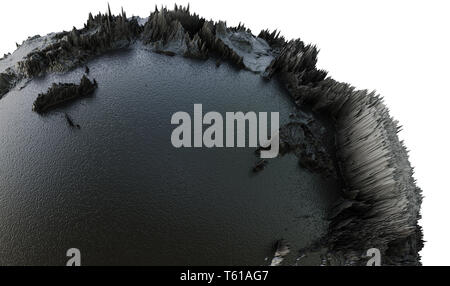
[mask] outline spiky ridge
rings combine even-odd
[[[157,9],[150,15],[149,19],[144,26],[144,30],[142,34],[142,39],[145,44],[155,44],[158,49],[162,49],[168,44],[176,40],[182,45],[177,52],[187,57],[206,59],[210,54],[214,54],[225,60],[229,60],[235,64],[240,68],[244,68],[242,57],[224,43],[220,38],[216,36],[216,29],[226,29],[225,23],[221,22],[215,23],[211,21],[207,21],[195,14],[190,14],[189,10],[189,6],[186,8],[175,6],[174,10],[167,10],[165,7],[160,10]],[[246,29],[243,27],[237,27],[240,29]]]
[[[113,16],[109,10],[107,14],[99,14],[94,17],[90,13],[88,20],[83,29],[78,30],[74,27],[72,31],[59,33],[54,36],[51,44],[31,52],[22,60],[17,63],[16,66],[10,67],[4,72],[0,74],[0,97],[7,93],[20,79],[34,77],[44,75],[50,72],[62,72],[67,71],[82,64],[94,56],[99,55],[108,51],[126,46],[140,35],[142,29],[139,25],[136,19],[127,19],[125,12],[118,16]]]
[[[364,251],[375,246],[382,251],[383,264],[420,265],[419,251],[422,247],[422,232],[417,222],[420,217],[421,191],[415,184],[406,149],[399,140],[397,122],[392,119],[380,97],[366,91],[357,91],[350,85],[328,78],[326,72],[316,69],[317,50],[314,46],[306,45],[300,40],[287,41],[276,32],[265,30],[258,35],[270,45],[275,58],[262,75],[268,79],[276,74],[286,86],[296,104],[300,106],[308,105],[332,118],[336,124],[336,138],[341,177],[345,182],[343,199],[337,204],[331,217],[331,226],[325,243],[331,255],[346,264],[365,264]],[[176,6],[174,10],[160,9],[152,13],[144,27],[139,26],[135,18],[127,19],[124,13],[118,16],[98,14],[95,18],[91,16],[83,29],[60,33],[55,36],[55,43],[41,50],[30,53],[16,68],[12,67],[0,74],[0,96],[6,93],[21,78],[32,77],[54,71],[66,71],[105,51],[125,46],[138,38],[145,44],[153,46],[155,51],[160,50],[189,57],[204,58],[212,56],[227,60],[241,68],[245,68],[242,57],[218,36],[218,32],[226,31],[250,33],[245,27],[229,28],[222,22],[214,23],[189,12],[189,8],[180,8]]]
[[[51,108],[58,105],[75,99],[79,97],[82,97],[90,95],[94,92],[97,87],[97,84],[95,80],[92,83],[84,74],[80,81],[80,84],[68,83],[55,83],[50,87],[46,93],[42,93],[38,95],[38,96],[33,104],[33,111],[40,113],[43,113],[47,111]]]
[[[397,137],[398,127],[397,122],[390,117],[388,110],[379,96],[363,91],[358,91],[351,94],[339,112],[337,118],[337,135],[341,167],[347,183],[348,192],[347,203],[351,202],[333,219],[337,222],[332,225],[333,233],[333,242],[338,248],[346,251],[354,249],[367,249],[371,247],[377,247],[385,253],[385,263],[403,265],[414,265],[420,261],[417,251],[422,245],[420,230],[416,222],[420,219],[421,190],[416,186],[406,150],[402,142]],[[344,245],[342,241],[354,241],[354,245]]]
[[[227,29],[223,22],[216,23],[209,21],[189,12],[189,7],[185,8],[175,6],[175,10],[156,9],[150,16],[144,27],[140,26],[136,18],[127,18],[125,12],[118,16],[112,15],[108,5],[108,13],[94,16],[90,14],[87,22],[83,28],[79,30],[75,28],[69,32],[62,32],[55,35],[51,44],[30,53],[14,66],[10,67],[0,74],[0,98],[10,90],[21,79],[44,75],[50,72],[64,72],[82,64],[94,56],[102,54],[108,51],[128,46],[132,41],[141,40],[145,44],[154,46],[156,52],[168,48],[164,46],[171,42],[178,44],[179,48],[169,52],[174,52],[189,57],[205,59],[210,55],[215,55],[224,60],[229,60],[239,67],[244,68],[242,57],[224,43],[216,34],[216,29]],[[232,28],[233,31],[246,30],[242,25],[237,28]]]
[[[141,28],[135,19],[129,20],[126,17],[125,12],[118,16],[112,16],[110,12],[106,15],[99,14],[94,18],[91,13],[87,22],[84,28],[80,30],[74,29],[70,32],[64,32],[54,36],[61,39],[47,48],[30,53],[24,61],[19,62],[18,67],[19,74],[29,77],[33,77],[54,71],[64,71],[77,66],[93,56],[101,54],[109,50],[119,48],[128,45],[140,32]]]
[[[397,123],[390,116],[387,108],[380,97],[366,91],[357,91],[351,86],[325,77],[325,73],[315,68],[317,52],[314,47],[306,46],[299,40],[281,43],[284,39],[278,40],[276,34],[263,34],[270,42],[283,47],[279,56],[266,71],[266,77],[278,73],[298,106],[307,105],[332,117],[336,123],[337,155],[345,185],[343,190],[344,198],[337,205],[331,218],[332,222],[326,243],[334,256],[341,256],[345,264],[363,264],[366,260],[364,251],[373,247],[381,249],[384,264],[401,265],[415,265],[420,264],[419,252],[423,245],[421,229],[418,225],[422,195],[413,178],[413,170],[410,165],[405,147],[399,140],[397,134],[399,130]]]
[[[12,86],[14,85],[14,81],[16,80],[16,75],[10,70],[6,71],[8,72],[0,73],[0,98],[9,91]]]

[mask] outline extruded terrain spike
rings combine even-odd
[[[77,98],[91,95],[95,90],[97,88],[97,84],[95,80],[92,83],[84,74],[81,79],[79,84],[67,83],[59,83],[57,84],[53,83],[52,87],[50,87],[46,93],[39,94],[33,104],[33,111],[41,114],[46,112],[50,109],[56,106],[66,102],[71,101]],[[71,122],[72,121],[68,120],[70,125],[72,126]],[[68,116],[66,113],[66,119]]]
[[[391,116],[381,97],[364,90],[357,90],[349,84],[336,81],[327,76],[327,72],[316,68],[318,49],[312,45],[305,45],[300,39],[287,41],[276,31],[263,30],[257,37],[242,25],[231,29],[223,22],[207,21],[183,7],[175,6],[174,10],[155,8],[144,25],[139,24],[138,18],[127,18],[125,12],[118,16],[112,15],[109,6],[107,14],[89,15],[85,28],[29,39],[25,43],[36,45],[36,49],[31,50],[22,58],[15,58],[15,54],[7,55],[0,60],[0,97],[5,95],[22,79],[32,78],[54,72],[64,72],[86,64],[88,60],[112,50],[123,48],[135,42],[141,42],[154,52],[200,59],[211,57],[226,61],[237,67],[255,72],[268,79],[275,78],[283,83],[297,106],[308,106],[331,119],[336,125],[336,146],[339,169],[336,173],[344,181],[343,197],[336,205],[330,218],[331,224],[328,234],[320,243],[328,248],[331,265],[333,259],[347,265],[365,265],[363,249],[378,248],[381,252],[384,265],[420,265],[419,251],[423,248],[422,231],[418,224],[422,199],[421,190],[416,186],[406,148],[397,136],[398,124]],[[49,100],[51,94],[63,94],[67,99],[85,94],[75,85],[55,85],[45,94],[38,96],[34,109],[38,112],[43,112],[62,98],[58,95]],[[285,128],[284,143],[292,139]],[[330,166],[328,158],[324,155],[322,159],[325,166]],[[83,82],[92,90],[92,83],[87,79]],[[299,158],[308,161],[308,154],[302,156],[301,149]],[[18,50],[27,48],[18,44]],[[296,148],[294,142],[290,142],[291,148]]]

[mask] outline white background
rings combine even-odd
[[[450,95],[448,91],[450,60],[450,6],[448,1],[414,1],[410,0],[342,1],[333,0],[327,1],[284,1],[276,0],[266,1],[232,0],[212,1],[192,0],[188,1],[178,0],[178,4],[186,5],[189,1],[192,11],[208,19],[226,20],[229,25],[236,25],[241,21],[257,35],[262,28],[280,29],[287,39],[300,38],[307,43],[315,43],[320,49],[318,67],[329,71],[330,75],[340,81],[348,82],[360,89],[376,90],[383,96],[393,115],[403,127],[400,136],[410,151],[410,160],[416,171],[415,177],[424,194],[421,223],[424,229],[426,243],[422,255],[424,265],[450,265],[449,236],[450,232],[448,227],[450,191],[448,185],[449,141],[447,117],[450,113]],[[0,33],[0,55],[15,50],[15,42],[20,43],[29,36],[82,27],[89,13],[106,12],[107,1],[80,0],[68,1],[33,1],[15,0],[1,2]],[[112,12],[118,14],[122,5],[129,16],[136,15],[146,18],[156,5],[164,4],[172,8],[175,1],[131,1],[109,0]]]

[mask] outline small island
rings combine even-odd
[[[91,95],[97,87],[97,83],[95,79],[92,81],[88,79],[84,74],[81,79],[80,84],[68,83],[55,83],[50,87],[46,93],[40,93],[34,102],[32,110],[38,113],[42,114],[46,112],[50,109],[56,106],[74,99]]]

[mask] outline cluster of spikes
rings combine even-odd
[[[402,265],[420,265],[419,251],[422,247],[422,231],[418,224],[422,195],[413,178],[413,170],[409,163],[407,151],[397,135],[399,129],[396,122],[389,115],[388,110],[380,97],[373,93],[355,90],[351,85],[338,82],[328,77],[326,72],[316,68],[318,49],[314,46],[305,44],[300,40],[287,41],[275,31],[264,30],[258,35],[271,47],[274,59],[262,75],[269,79],[275,75],[281,80],[298,106],[311,106],[313,110],[327,115],[334,120],[336,128],[336,148],[340,168],[339,172],[344,182],[343,197],[330,217],[331,224],[326,243],[331,254],[341,258],[345,264],[357,265],[366,262],[363,251],[376,247],[382,252],[383,264]],[[0,74],[0,96],[8,92],[19,79],[33,77],[54,71],[65,71],[82,64],[92,57],[113,49],[123,47],[137,40],[158,50],[171,49],[174,54],[203,59],[213,56],[227,61],[240,68],[245,68],[242,57],[217,35],[227,32],[251,33],[243,26],[228,29],[225,23],[209,21],[189,12],[189,8],[175,6],[174,10],[157,9],[151,14],[144,26],[140,26],[136,18],[127,18],[124,12],[118,16],[113,16],[108,8],[108,14],[90,15],[84,29],[55,34],[53,43],[40,50],[32,52],[14,67],[9,68]]]
[[[64,72],[83,64],[93,57],[97,56],[111,50],[125,47],[138,40],[155,48],[155,51],[168,49],[167,45],[177,42],[178,47],[173,47],[173,53],[193,58],[204,59],[213,56],[223,61],[228,61],[240,68],[246,68],[243,62],[243,57],[225,43],[218,35],[219,33],[232,32],[252,32],[240,23],[237,27],[227,27],[225,22],[218,22],[208,21],[195,14],[191,14],[188,5],[186,8],[175,5],[173,10],[155,8],[144,25],[140,25],[135,17],[128,18],[123,10],[120,15],[112,15],[108,4],[108,13],[94,15],[90,14],[86,23],[82,29],[74,28],[70,31],[65,31],[54,35],[49,44],[41,48],[31,52],[14,66],[0,73],[0,96],[4,95],[18,82],[22,79],[45,75],[50,72]],[[304,50],[304,57],[295,64],[297,69],[303,69],[307,72],[311,72],[311,66],[315,66],[317,50],[314,46],[304,46],[302,41],[298,40],[289,42],[289,46]],[[260,39],[264,39],[270,44],[276,42],[277,46],[285,46],[284,38],[263,31],[260,35]],[[271,68],[270,76],[280,67],[274,62]],[[282,55],[289,56],[289,49],[283,48]],[[319,76],[324,76],[325,72],[321,72]]]
[[[334,120],[336,127],[336,147],[341,176],[344,181],[343,198],[337,203],[330,217],[331,225],[325,243],[334,259],[339,259],[343,264],[358,265],[365,263],[365,250],[376,247],[381,251],[384,265],[420,265],[419,251],[423,248],[422,231],[418,224],[422,195],[413,177],[413,169],[408,160],[407,150],[396,134],[399,132],[398,122],[392,119],[381,97],[366,90],[357,90],[349,84],[338,82],[326,76],[325,72],[315,68],[317,51],[313,46],[304,46],[300,40],[286,42],[274,32],[263,31],[260,35],[280,51],[278,56],[266,70],[264,75],[269,78],[275,73],[281,78],[297,106],[310,106],[313,110],[327,115]]]
[[[50,72],[62,72],[78,66],[92,57],[113,49],[124,47],[136,38],[140,33],[142,29],[139,25],[136,19],[127,19],[125,12],[117,16],[113,16],[108,6],[108,14],[99,14],[94,17],[90,14],[87,22],[82,29],[78,30],[74,27],[71,32],[63,32],[58,34],[54,37],[56,41],[43,49],[30,53],[25,60],[18,63],[18,73],[27,77],[35,77]]]
[[[189,6],[186,8],[175,6],[174,10],[168,10],[165,8],[157,9],[152,13],[144,26],[144,30],[142,34],[142,40],[144,44],[154,44],[158,49],[162,49],[172,42],[182,43],[177,49],[178,53],[186,57],[205,59],[211,55],[216,56],[223,60],[228,60],[240,68],[244,68],[242,57],[224,43],[220,38],[216,36],[216,30],[222,29],[227,29],[224,22],[219,22],[207,21],[196,14],[191,14],[189,10]],[[245,30],[245,27],[240,25],[236,28],[231,28],[232,31]]]
[[[97,84],[95,80],[91,81],[84,75],[81,79],[79,84],[69,83],[55,83],[50,87],[46,93],[39,94],[33,104],[33,111],[40,113],[43,113],[54,106],[71,100],[78,97],[83,97],[91,95],[95,90],[97,88]]]
[[[29,53],[26,57],[17,62],[15,66],[10,67],[0,74],[0,97],[7,93],[16,83],[25,78],[31,78],[44,75],[51,72],[64,72],[79,66],[93,57],[118,48],[125,47],[138,38],[143,29],[138,23],[135,18],[128,19],[124,11],[118,16],[112,15],[108,5],[108,11],[105,15],[100,13],[94,17],[91,13],[84,28],[78,30],[74,27],[71,31],[66,31],[58,33],[48,40],[49,44],[46,45]]]
[[[332,118],[336,126],[336,146],[341,175],[344,181],[343,198],[336,205],[330,218],[331,224],[328,237],[325,243],[335,258],[342,260],[344,264],[356,265],[363,264],[365,255],[363,251],[375,247],[381,250],[384,265],[420,265],[420,257],[418,253],[423,246],[422,231],[418,224],[422,195],[413,178],[413,169],[410,165],[406,148],[396,135],[400,129],[397,122],[390,117],[389,113],[380,96],[365,90],[356,90],[348,84],[338,82],[330,78],[322,78],[321,71],[312,67],[313,63],[301,60],[310,49],[302,49],[300,44],[296,47],[290,43],[285,44],[280,55],[266,70],[266,74],[272,74],[274,67],[297,105],[302,106],[309,105],[314,110]]]

